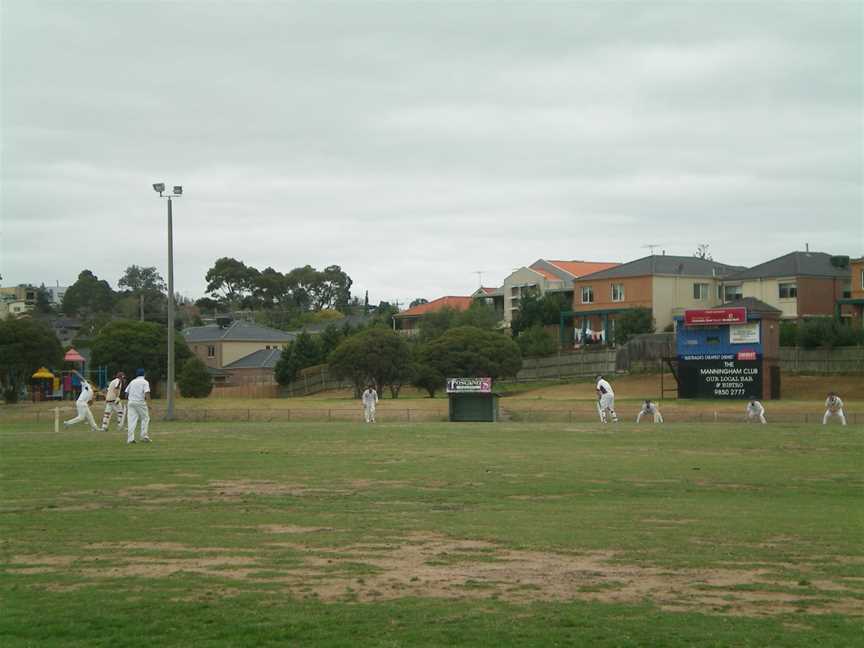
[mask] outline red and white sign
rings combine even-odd
[[[731,308],[703,309],[684,310],[684,323],[688,326],[702,326],[707,325],[712,326],[728,324],[737,324],[746,323],[747,319],[746,314],[746,308],[742,307],[735,307]]]
[[[736,360],[758,360],[756,351],[741,351],[736,354]]]

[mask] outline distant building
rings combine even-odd
[[[674,316],[682,314],[685,309],[711,308],[724,302],[720,288],[723,278],[744,268],[690,256],[651,255],[627,263],[578,278],[574,283],[575,289],[572,302],[574,338],[577,342],[588,336],[605,341],[613,339],[616,321],[624,311],[635,308],[647,308],[651,310],[656,330],[661,331],[672,325]]]
[[[426,314],[439,311],[448,308],[458,311],[466,311],[474,301],[471,296],[445,296],[403,311],[393,316],[394,330],[405,335],[413,335],[419,333],[419,325]]]
[[[848,297],[844,294],[844,298],[838,302],[837,312],[843,307],[847,307],[852,318],[856,321],[859,326],[864,326],[864,257],[850,260],[850,289]],[[839,315],[839,311],[835,314]]]
[[[568,304],[572,299],[574,281],[582,276],[618,266],[616,262],[602,262],[571,260],[553,260],[539,259],[529,266],[516,269],[504,279],[502,287],[494,290],[500,291],[501,310],[504,321],[508,327],[520,309],[521,301],[528,296],[541,297],[549,293],[559,293]],[[498,295],[492,294],[493,304]]]
[[[840,300],[851,298],[852,286],[852,273],[849,257],[835,256],[822,252],[796,251],[726,276],[723,281],[723,293],[727,301],[743,297],[753,297],[781,310],[783,319],[797,319],[818,316],[834,316]],[[843,313],[850,316],[852,308],[845,308]]]
[[[191,351],[207,365],[217,382],[227,382],[233,384],[247,374],[249,368],[266,369],[271,361],[274,367],[283,346],[297,338],[295,334],[247,322],[220,318],[218,323],[185,329],[182,333]],[[262,351],[273,352],[266,354],[258,354]]]

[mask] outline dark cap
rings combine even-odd
[[[136,374],[139,378],[140,377],[145,375],[145,369],[143,368],[138,368]]]

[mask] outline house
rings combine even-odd
[[[606,341],[614,336],[615,321],[623,311],[635,308],[647,308],[651,310],[656,330],[661,331],[673,325],[673,318],[687,309],[711,308],[725,301],[720,290],[722,278],[745,268],[694,257],[666,255],[647,256],[627,263],[579,277],[575,280],[572,311],[575,340],[579,342],[590,336]]]
[[[528,296],[542,297],[548,293],[561,293],[567,302],[572,301],[573,284],[575,280],[582,276],[618,266],[619,264],[610,262],[570,261],[539,259],[529,266],[517,269],[505,278],[501,289],[503,298],[503,316],[505,323],[509,326],[520,307],[521,300]]]
[[[281,349],[270,348],[256,351],[237,360],[225,366],[220,372],[226,376],[226,380],[232,385],[245,384],[271,384],[275,383],[274,369],[281,356]],[[214,380],[218,381],[218,377],[214,375]]]
[[[295,334],[251,323],[220,317],[215,324],[184,329],[182,333],[191,351],[197,356],[212,370],[222,370],[228,373],[228,368],[239,360],[259,351],[275,351],[280,353],[283,346],[296,338]],[[245,365],[238,368],[246,368]]]
[[[393,322],[394,330],[404,335],[416,335],[419,331],[419,324],[426,314],[439,311],[447,308],[459,311],[466,311],[474,301],[471,296],[445,296],[426,303],[415,306],[393,316]]]
[[[473,301],[479,301],[494,309],[498,321],[503,324],[504,316],[504,294],[503,287],[496,288],[480,286],[471,296]]]
[[[851,259],[849,263],[850,273],[850,288],[848,295],[844,292],[843,298],[837,300],[837,306],[835,310],[835,316],[840,317],[842,309],[845,307],[853,322],[859,326],[864,326],[864,257],[855,259]]]
[[[21,299],[8,298],[0,297],[0,320],[10,318],[16,318],[21,317],[33,310],[33,306],[27,303],[25,300]]]
[[[726,276],[723,281],[723,293],[727,300],[743,297],[753,297],[781,310],[783,319],[797,319],[816,316],[834,316],[839,300],[851,298],[852,278],[849,258],[831,255],[823,252],[796,251]],[[851,315],[851,308],[846,308],[843,313]]]
[[[0,287],[0,319],[5,319],[9,317],[15,318],[20,317],[34,310],[37,299],[38,289],[30,285],[23,284],[18,286]]]

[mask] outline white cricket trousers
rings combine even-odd
[[[663,423],[663,418],[659,411],[655,410],[653,414],[653,423]],[[643,411],[640,411],[637,416],[636,422],[639,423],[641,420],[642,416],[647,413]]]
[[[89,406],[84,403],[78,403],[76,402],[77,416],[69,420],[64,422],[64,426],[70,426],[83,421],[87,422],[92,430],[98,430],[95,420]]]
[[[106,402],[105,409],[103,415],[101,426],[101,431],[107,431],[109,427],[112,416],[115,412],[117,413],[118,428],[122,430],[126,415],[126,409],[121,401],[117,400],[117,401]]]
[[[758,419],[761,424],[767,424],[766,418],[765,418],[764,414],[750,413],[749,412],[747,416],[748,420],[756,420]]]
[[[366,423],[375,423],[375,409],[376,409],[374,405],[368,405],[364,407],[364,415]]]
[[[601,422],[606,423],[607,421],[607,411],[611,416],[613,421],[618,422],[618,417],[614,410],[614,395],[607,393],[601,395],[600,402],[600,412]]]
[[[826,411],[823,417],[823,425],[827,424],[829,418],[833,415],[835,415],[839,417],[843,426],[847,426],[847,423],[844,411],[841,409],[833,413],[831,410],[826,410]]]
[[[150,419],[149,410],[146,402],[128,401],[128,425],[127,442],[131,442],[135,440],[135,430],[140,420],[140,438],[145,439],[149,438],[148,432]]]

